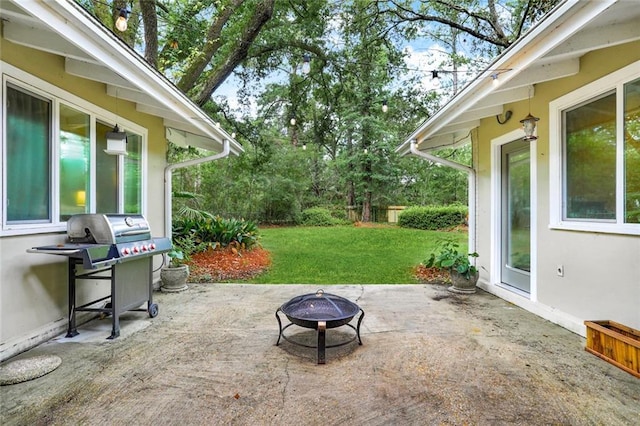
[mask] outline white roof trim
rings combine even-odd
[[[52,37],[53,43],[30,37],[30,42],[37,45],[43,50],[48,46],[59,54],[63,54],[65,49],[73,54],[64,62],[67,72],[113,85],[137,90],[151,98],[156,105],[161,105],[175,121],[183,121],[197,130],[194,134],[212,140],[207,149],[220,150],[220,140],[230,140],[230,152],[238,153],[244,151],[239,143],[220,127],[173,84],[153,68],[139,55],[129,48],[110,31],[103,26],[77,4],[71,0],[25,1],[12,0],[16,9],[20,8],[32,16],[28,18],[21,18],[24,23],[37,16],[39,26],[46,26],[48,32],[58,34],[57,39],[66,41],[71,47],[64,47]],[[18,30],[10,26],[10,31],[17,35]],[[77,52],[85,52],[89,59],[84,55]],[[12,16],[18,15],[10,10]]]

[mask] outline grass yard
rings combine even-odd
[[[408,284],[417,282],[412,273],[414,268],[428,256],[441,238],[452,238],[459,242],[463,249],[467,244],[467,233],[461,231],[447,232],[427,231],[388,226],[359,227],[353,226],[341,226],[337,227],[294,227],[260,228],[261,245],[271,253],[272,266],[269,271],[248,281],[254,283],[287,284],[291,283],[310,284]]]

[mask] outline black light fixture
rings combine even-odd
[[[382,112],[385,113],[388,111],[388,104],[386,99],[382,101]]]
[[[119,31],[124,32],[127,30],[128,26],[127,20],[130,13],[129,9],[124,8],[119,9],[119,15],[117,19],[116,18],[115,26]]]
[[[116,124],[114,127],[113,131],[106,133],[107,147],[104,152],[110,155],[127,155],[126,146],[127,140],[127,136],[126,132],[121,132]]]

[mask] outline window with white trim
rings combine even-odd
[[[106,133],[112,131],[115,124],[104,118],[108,113],[31,76],[31,85],[3,74],[2,97],[3,106],[2,141],[2,235],[58,231],[66,229],[66,221],[71,215],[90,212],[143,214],[143,173],[144,129],[123,129],[127,134],[127,156],[106,155]],[[74,104],[67,99],[79,100],[82,106]],[[49,89],[38,88],[38,82]]]
[[[640,61],[606,76],[550,103],[551,139],[551,227],[600,232],[640,234]]]

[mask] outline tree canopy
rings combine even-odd
[[[263,221],[293,221],[302,209],[320,205],[347,212],[364,221],[374,220],[376,209],[391,205],[442,204],[467,201],[466,178],[456,171],[414,158],[397,158],[394,147],[463,85],[493,57],[512,44],[559,1],[553,0],[430,0],[426,1],[318,0],[139,0],[132,3],[122,0],[76,0],[112,29],[122,7],[131,9],[127,31],[113,30],[212,116],[234,130],[247,152],[241,157],[176,171],[179,189],[202,194],[202,207],[215,213],[247,217]],[[451,83],[437,90],[427,84],[437,68],[448,74]],[[470,147],[446,150],[440,154],[470,164]],[[172,161],[200,154],[195,150],[181,150],[174,147],[168,152]],[[409,57],[422,49],[427,64],[412,66]]]

